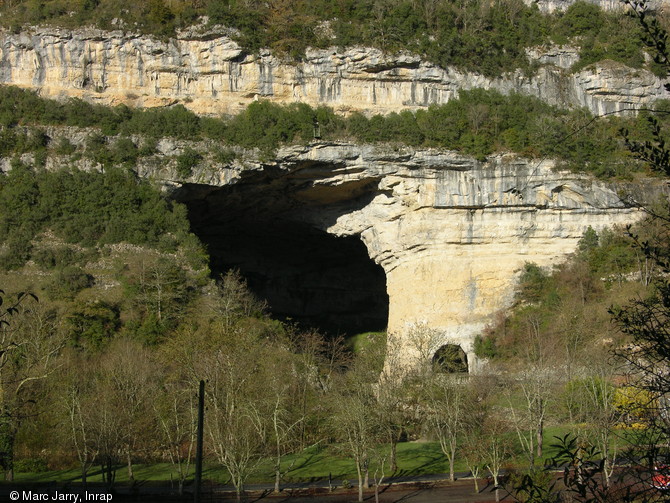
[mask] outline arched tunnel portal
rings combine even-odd
[[[314,328],[325,334],[348,336],[364,332],[385,330],[388,322],[389,303],[384,270],[370,259],[366,247],[358,236],[334,236],[305,221],[304,215],[320,211],[318,206],[300,204],[296,210],[295,201],[274,192],[257,194],[258,185],[244,187],[198,188],[191,187],[181,191],[179,199],[186,203],[193,230],[206,245],[210,255],[212,273],[217,276],[231,269],[239,270],[253,293],[266,302],[272,315],[280,319],[296,321],[302,328]],[[249,201],[255,201],[256,205],[250,206]]]

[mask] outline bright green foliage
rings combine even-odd
[[[552,34],[555,42],[562,43],[577,39],[580,47],[580,60],[572,70],[578,70],[590,64],[607,59],[619,61],[636,68],[642,67],[644,63],[643,55],[640,49],[640,39],[641,33],[638,25],[634,20],[621,15],[617,16],[604,12],[595,4],[580,1],[571,5],[561,14],[557,14],[558,19]]]
[[[54,152],[58,155],[72,155],[76,150],[76,146],[70,142],[67,138],[63,137],[58,142],[54,148]]]
[[[120,125],[119,130],[126,134],[139,134],[156,138],[165,137],[173,137],[185,139],[192,139],[197,138],[200,134],[200,120],[197,115],[187,109],[182,105],[177,105],[173,107],[161,109],[147,109],[143,110],[139,109],[128,109],[128,115]]]
[[[588,252],[597,248],[599,243],[599,238],[597,233],[590,225],[586,231],[585,231],[583,236],[578,243],[578,250],[583,253]]]
[[[606,229],[602,231],[599,235],[591,229],[592,233],[587,230],[579,245],[579,256],[587,262],[594,274],[611,275],[617,276],[624,275],[635,268],[638,264],[638,259],[636,251],[631,245],[631,239],[627,236],[620,232],[616,232]]]
[[[524,267],[519,283],[519,295],[525,302],[537,302],[543,299],[551,290],[551,282],[549,278],[549,274],[535,264],[527,262]]]
[[[9,261],[15,267],[21,265],[29,256],[30,242],[38,232],[49,228],[68,243],[81,243],[87,246],[106,243],[129,242],[135,244],[161,245],[171,247],[164,236],[174,236],[177,244],[188,235],[188,222],[184,211],[179,206],[164,199],[148,182],[142,181],[133,174],[118,168],[111,168],[102,173],[94,173],[71,170],[36,173],[24,167],[16,167],[0,179],[0,238],[10,249],[1,259],[7,267]],[[41,261],[48,263],[50,259],[42,257]]]
[[[113,158],[112,163],[114,165],[123,165],[129,167],[133,167],[137,161],[140,154],[138,149],[134,142],[130,138],[122,137],[115,141],[111,149]]]
[[[486,359],[494,358],[497,354],[496,341],[494,337],[485,337],[479,334],[475,336],[474,344],[473,348],[476,355],[481,358],[488,358]]]
[[[297,141],[306,142],[314,138],[313,124],[316,117],[316,111],[305,104],[297,103],[286,106],[275,105],[267,101],[252,102],[245,111],[234,117],[228,123],[224,138],[231,143],[250,148],[259,148],[265,152],[270,152],[282,144]],[[322,129],[322,134],[327,134],[329,124],[328,120],[336,120],[332,116],[326,115]]]
[[[78,252],[67,246],[59,246],[57,247],[44,247],[34,250],[31,257],[39,267],[45,270],[52,270],[58,267],[70,266],[79,263],[84,254]]]

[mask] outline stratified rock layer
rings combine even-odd
[[[272,218],[282,222],[299,222],[339,236],[360,236],[371,258],[385,270],[389,304],[388,332],[401,339],[418,323],[440,331],[441,343],[458,343],[471,353],[473,339],[496,312],[510,305],[519,271],[528,260],[547,267],[573,252],[584,231],[590,226],[596,229],[635,221],[641,214],[621,201],[614,186],[593,180],[588,176],[552,170],[551,162],[526,160],[512,156],[499,156],[482,163],[452,152],[431,150],[395,149],[339,143],[323,143],[281,150],[273,163],[252,163],[211,174],[196,184],[184,184],[175,194],[179,199],[209,207],[209,219]],[[235,191],[223,197],[216,186],[235,186]]]
[[[666,95],[660,80],[647,71],[630,69],[618,63],[602,62],[573,75],[565,68],[577,58],[573,49],[529,50],[529,56],[545,65],[531,78],[517,70],[495,79],[436,66],[410,54],[390,56],[371,48],[308,50],[304,61],[299,63],[285,62],[266,51],[258,55],[247,54],[229,37],[212,32],[198,33],[192,30],[168,41],[120,32],[104,32],[92,29],[72,31],[49,28],[37,28],[18,34],[0,32],[0,82],[36,89],[46,96],[74,96],[109,104],[124,103],[137,106],[155,106],[183,103],[199,114],[236,113],[253,101],[262,98],[281,103],[303,102],[314,106],[323,104],[344,112],[384,113],[445,103],[456,96],[461,89],[482,88],[533,95],[559,106],[585,106],[596,114],[637,108]]]

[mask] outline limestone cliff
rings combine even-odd
[[[384,113],[444,103],[456,96],[461,89],[486,88],[508,93],[514,91],[537,96],[552,104],[564,106],[586,106],[595,114],[635,108],[666,95],[660,80],[647,71],[632,70],[614,62],[604,62],[573,74],[566,69],[576,58],[575,50],[550,48],[529,51],[528,56],[544,65],[531,77],[514,70],[496,79],[436,66],[412,54],[387,55],[376,49],[364,48],[308,50],[304,61],[297,63],[284,61],[265,51],[258,55],[246,54],[223,30],[199,32],[191,29],[168,41],[121,32],[107,32],[91,29],[73,31],[50,28],[36,28],[20,33],[0,32],[0,82],[39,90],[43,96],[74,96],[109,104],[124,103],[139,106],[154,106],[183,103],[199,114],[235,113],[260,97],[281,103],[302,102],[312,105],[328,105],[342,112],[358,110],[367,113]]]
[[[201,174],[198,183],[177,183],[174,196],[190,204],[193,218],[207,221],[207,227],[222,229],[243,217],[246,222],[266,222],[265,229],[285,223],[305,225],[339,236],[360,236],[370,257],[384,269],[389,300],[388,332],[402,338],[413,324],[424,323],[442,333],[442,342],[454,342],[471,352],[473,338],[498,310],[508,307],[512,301],[516,275],[527,260],[546,266],[566,258],[589,225],[597,229],[636,220],[641,213],[620,201],[616,186],[596,181],[587,176],[553,170],[551,161],[532,161],[508,155],[492,157],[485,164],[452,152],[366,146],[341,143],[316,143],[309,146],[282,149],[274,161],[265,163],[247,161],[223,170]]]
[[[552,12],[558,10],[564,10],[577,1],[578,0],[524,0],[526,4],[531,5],[535,4],[543,12]],[[621,0],[585,0],[589,3],[595,4],[603,10],[611,11],[614,10],[621,10],[627,7],[625,5]],[[655,10],[667,8],[668,4],[668,0],[648,0],[647,4],[649,8]]]

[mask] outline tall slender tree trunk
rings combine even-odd
[[[85,461],[81,462],[81,478],[84,489],[86,489],[87,485],[87,471],[88,469],[86,459]]]
[[[275,466],[275,479],[274,492],[279,494],[280,490],[280,481],[281,475],[280,466],[278,462]]]
[[[356,464],[358,479],[358,500],[359,502],[363,502],[363,476],[362,469],[360,461],[357,461]]]
[[[126,454],[127,458],[127,467],[128,477],[131,482],[134,482],[134,474],[132,464],[132,460],[130,450],[128,447]]]

